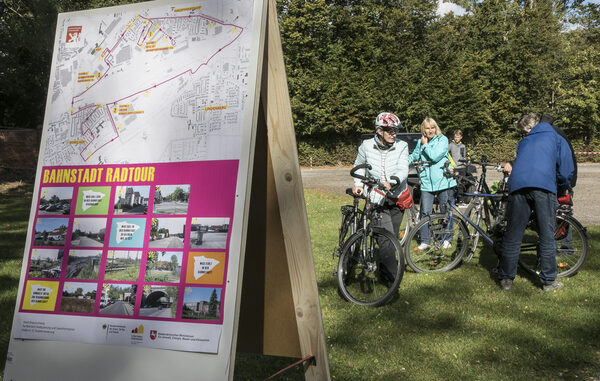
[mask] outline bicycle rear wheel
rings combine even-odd
[[[367,233],[361,228],[345,242],[338,263],[337,273],[339,290],[346,300],[361,306],[380,306],[390,300],[398,288],[404,274],[404,261],[401,246],[393,234],[381,228],[372,227]]]
[[[398,239],[402,247],[405,244],[408,234],[413,226],[418,222],[419,214],[418,206],[414,205],[412,207],[404,210],[404,214],[402,224],[399,230],[399,234]]]
[[[580,269],[586,259],[589,247],[586,230],[575,218],[567,215],[559,215],[556,219],[556,224],[554,237],[556,241],[556,257],[558,277],[565,277],[573,275]],[[537,230],[533,223],[529,223],[523,238],[519,260],[519,265],[529,273],[539,275],[540,271],[539,265],[538,248],[539,238]]]
[[[450,225],[450,214],[434,214],[421,219],[411,230],[404,246],[407,264],[416,272],[448,271],[459,265],[469,245],[469,233],[463,221],[454,215],[452,217],[454,221]],[[418,249],[421,243],[420,232],[421,228],[429,229],[430,242],[428,248]],[[445,240],[450,243],[449,247],[444,245]]]
[[[483,209],[483,205],[480,204],[480,200],[472,200],[467,207],[464,213],[468,218],[478,226],[480,227],[483,225],[481,224]],[[470,226],[467,228],[470,232],[470,244],[465,254],[462,259],[463,263],[467,263],[472,259],[477,248],[480,234],[474,227]]]

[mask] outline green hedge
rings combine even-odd
[[[360,139],[356,139],[356,141],[344,140],[337,140],[331,138],[327,139],[298,139],[298,146],[299,162],[301,166],[350,166],[355,160]],[[483,155],[486,155],[488,161],[502,163],[514,159],[519,138],[516,136],[507,136],[502,138],[492,137],[483,137],[474,142],[466,142],[467,151],[471,159],[479,161]],[[600,150],[600,141],[595,141],[587,143],[580,141],[572,141],[575,152],[587,152]],[[590,162],[600,162],[600,155],[577,155],[577,163]]]

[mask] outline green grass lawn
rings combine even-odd
[[[589,229],[592,236],[590,254],[581,273],[564,280],[565,288],[545,294],[533,280],[520,271],[510,292],[503,292],[496,284],[491,271],[497,263],[492,249],[481,245],[472,261],[450,272],[430,274],[417,274],[407,270],[401,283],[398,297],[389,304],[379,308],[364,308],[343,301],[337,293],[337,283],[332,273],[337,261],[332,256],[337,237],[339,207],[349,201],[349,197],[309,190],[305,192],[318,285],[332,377],[339,380],[508,379],[600,379],[600,261],[597,255],[599,227]]]
[[[31,205],[31,186],[25,183],[0,184],[0,369],[2,374],[4,369],[14,310],[22,262],[24,244],[25,244],[28,221]]]
[[[337,238],[339,206],[348,201],[348,197],[307,190],[306,196],[314,259],[332,380],[407,380],[562,379],[599,380],[600,375],[600,260],[598,256],[600,227],[589,228],[592,237],[590,253],[582,271],[575,276],[564,280],[565,288],[545,294],[533,280],[520,272],[511,291],[502,293],[490,273],[496,261],[491,249],[482,246],[471,262],[450,272],[435,274],[417,274],[407,271],[401,284],[398,296],[388,305],[378,308],[359,307],[343,301],[337,293],[337,284],[332,272],[337,262],[332,256]],[[25,186],[0,193],[0,338],[0,368],[3,372],[19,278],[31,196]],[[286,358],[238,353],[236,359],[236,380],[264,379],[295,360]],[[301,371],[293,371],[278,380],[303,380]]]

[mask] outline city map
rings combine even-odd
[[[44,129],[45,146],[43,154],[43,166],[148,163],[239,159],[244,110],[247,98],[252,2],[225,0],[149,8],[144,10],[84,16],[80,13],[66,18],[57,26],[58,36]]]

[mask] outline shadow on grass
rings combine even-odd
[[[489,282],[486,276],[479,275],[474,284],[471,270],[466,274],[459,269],[450,274],[428,274],[424,283],[422,274],[407,274],[403,283],[409,283],[407,289],[401,286],[398,300],[381,308],[362,308],[346,303],[346,311],[336,315],[337,321],[327,329],[328,345],[338,348],[360,348],[370,360],[380,358],[379,372],[376,377],[360,364],[355,364],[354,372],[346,372],[340,360],[336,368],[338,378],[350,379],[472,379],[487,373],[494,374],[496,379],[514,379],[519,373],[518,379],[558,378],[567,373],[572,377],[597,377],[600,373],[599,354],[600,320],[594,306],[600,305],[600,298],[596,291],[591,296],[584,290],[561,290],[562,294],[543,293],[537,286],[532,288],[531,280],[522,281],[518,279],[511,292],[503,292],[492,282],[483,287],[476,282]],[[385,366],[381,360],[395,355],[403,367]],[[319,286],[330,287],[331,281],[325,281]],[[340,303],[334,302],[330,308],[337,309]],[[339,356],[330,352],[330,358]],[[579,311],[571,311],[576,305]]]

